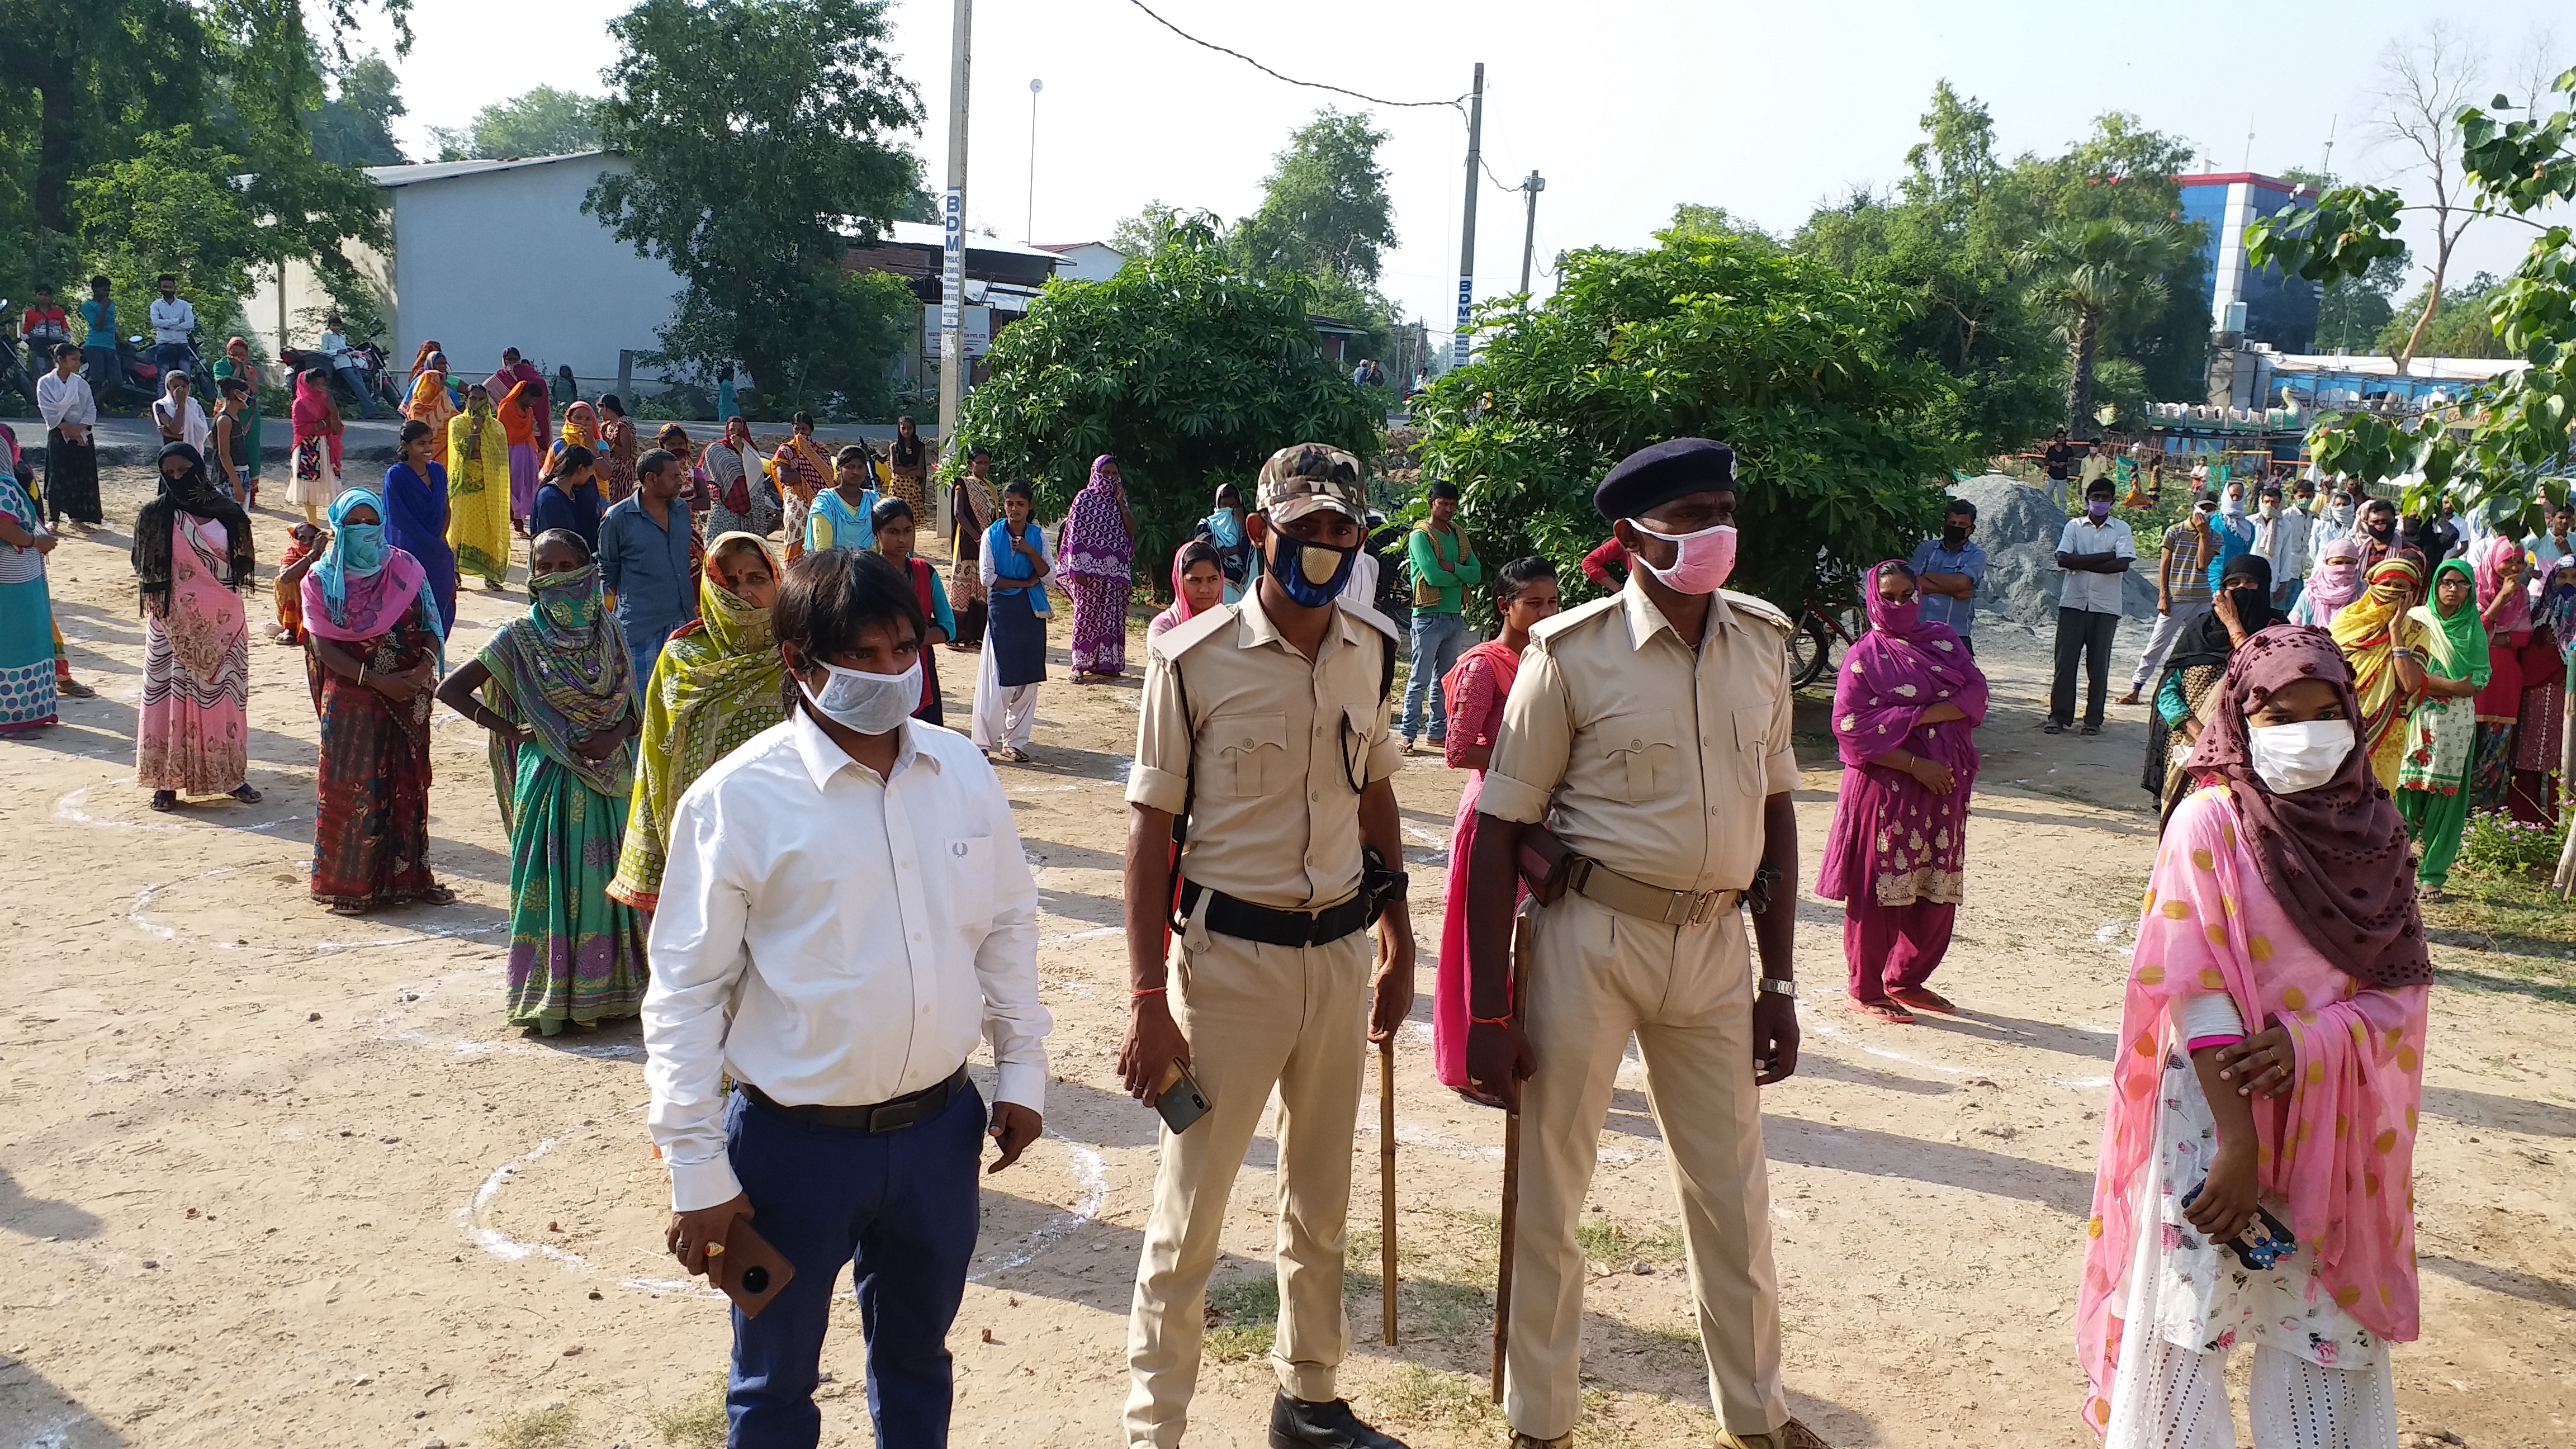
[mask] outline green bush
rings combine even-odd
[[[2506,878],[2520,878],[2539,870],[2554,868],[2560,856],[2563,836],[2561,830],[2543,824],[2522,822],[2501,811],[2472,812],[2465,827],[2457,864],[2463,869],[2478,874]]]

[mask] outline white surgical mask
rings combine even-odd
[[[2293,794],[2320,786],[2333,778],[2354,747],[2356,737],[2351,721],[2336,719],[2267,726],[2248,727],[2249,764],[2274,794]]]
[[[864,735],[881,735],[896,729],[920,703],[922,688],[922,667],[917,656],[914,665],[899,675],[876,674],[813,660],[827,670],[830,676],[820,695],[799,680],[806,698],[827,717]]]

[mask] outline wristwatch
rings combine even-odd
[[[1757,979],[1757,992],[1784,996],[1795,999],[1797,995],[1794,979],[1763,976]]]

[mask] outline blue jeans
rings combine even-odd
[[[362,419],[372,419],[375,415],[366,373],[362,366],[351,364],[335,364],[339,383],[353,394]]]
[[[876,1444],[887,1446],[945,1445],[953,1398],[952,1363],[945,1341],[960,1303],[979,1228],[978,1173],[985,1120],[983,1098],[969,1085],[928,1120],[878,1135],[861,1129],[808,1126],[734,1094],[726,1111],[730,1162],[754,1209],[753,1227],[795,1266],[795,1275],[756,1319],[733,1313],[734,1347],[727,1399],[733,1449],[810,1449],[819,1442],[820,1412],[812,1401],[838,1268],[850,1262],[866,1341],[866,1393]]]
[[[1406,688],[1400,734],[1408,744],[1423,734],[1424,695],[1429,695],[1428,738],[1436,744],[1446,739],[1446,705],[1441,680],[1455,663],[1465,644],[1464,616],[1454,613],[1428,613],[1417,610],[1411,618],[1410,675]]]

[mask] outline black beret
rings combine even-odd
[[[1593,502],[1605,521],[1638,517],[1673,499],[1697,492],[1735,489],[1735,452],[1724,443],[1699,438],[1678,438],[1655,444],[1630,455],[1615,466],[1597,487]]]

